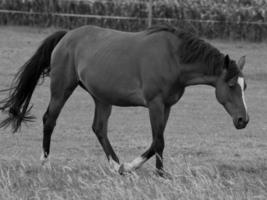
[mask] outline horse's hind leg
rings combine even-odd
[[[61,110],[65,103],[72,93],[78,84],[78,82],[75,77],[75,73],[68,73],[67,71],[61,72],[58,69],[57,72],[51,73],[50,77],[51,79],[50,90],[51,88],[51,96],[48,108],[43,117],[43,154],[41,158],[42,164],[43,164],[47,161],[49,154],[50,150],[50,146],[51,136],[53,131],[56,124],[56,121],[59,115]]]
[[[96,99],[95,101],[95,111],[93,124],[92,128],[96,135],[107,157],[112,168],[116,170],[117,172],[119,169],[119,160],[112,147],[108,138],[107,134],[108,120],[111,113],[111,109],[112,109],[111,105],[107,105],[97,101]]]

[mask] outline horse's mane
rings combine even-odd
[[[147,34],[151,34],[164,31],[172,33],[176,35],[182,42],[179,48],[178,52],[180,59],[181,63],[188,64],[196,62],[200,62],[204,63],[207,67],[207,71],[208,75],[217,75],[221,73],[224,64],[224,60],[225,56],[216,48],[202,39],[187,31],[181,30],[169,25],[162,25],[158,26],[153,26],[147,29]],[[232,77],[236,75],[239,71],[235,63],[231,59],[229,67],[230,66],[229,70]]]

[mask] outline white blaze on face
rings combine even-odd
[[[247,114],[247,108],[245,100],[244,92],[244,88],[245,84],[244,79],[243,77],[238,77],[238,80],[237,81],[241,88],[242,97],[243,103]]]

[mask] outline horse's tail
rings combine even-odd
[[[42,43],[35,53],[19,70],[15,76],[12,82],[10,89],[1,91],[9,91],[8,97],[0,102],[0,110],[8,113],[8,117],[0,123],[0,128],[11,125],[14,133],[20,128],[22,122],[33,121],[34,117],[30,115],[30,111],[33,106],[29,106],[30,101],[34,90],[41,76],[44,78],[49,73],[50,69],[50,61],[52,52],[55,47],[62,38],[66,33],[66,31],[58,31],[51,35],[46,38]]]

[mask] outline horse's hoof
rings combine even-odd
[[[41,165],[42,168],[47,170],[51,170],[52,168],[50,161],[44,161],[46,162],[42,162]]]
[[[121,164],[118,171],[120,175],[124,175],[128,173],[131,173],[132,170],[127,166],[127,163],[122,163],[124,164]]]
[[[51,168],[51,166],[50,161],[48,157],[44,157],[43,154],[40,159],[41,163],[42,168],[43,167],[46,167]]]
[[[44,166],[50,161],[47,159],[41,159],[40,162],[41,160],[41,165]]]
[[[125,170],[124,164],[121,164],[118,171],[120,175],[124,175],[126,171]]]
[[[111,171],[116,172],[118,172],[120,167],[120,164],[111,159],[110,160],[109,162]]]

